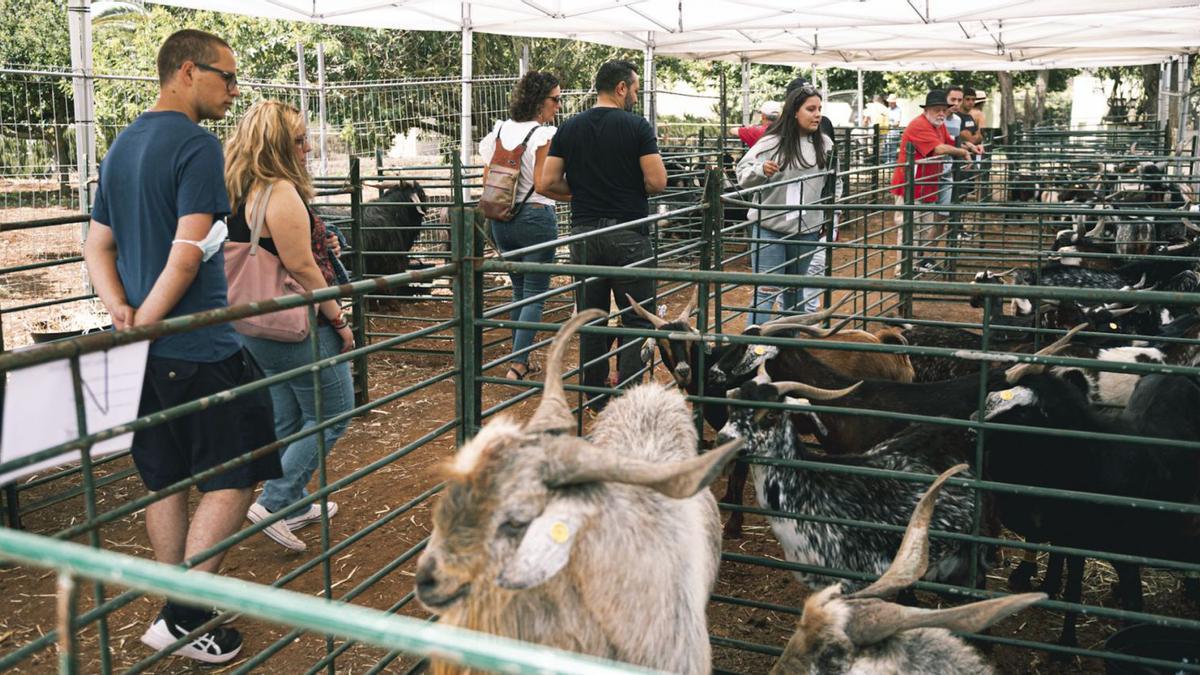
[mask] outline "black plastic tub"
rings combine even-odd
[[[1150,624],[1138,624],[1123,629],[1112,635],[1105,644],[1107,650],[1131,656],[1144,657],[1176,662],[1181,664],[1200,665],[1200,632],[1183,628],[1158,626]],[[1111,675],[1173,675],[1179,672],[1189,672],[1176,668],[1147,666],[1123,661],[1106,660],[1106,674]]]

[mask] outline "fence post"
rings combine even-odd
[[[297,82],[300,88],[299,105],[301,116],[307,123],[309,110],[308,101],[309,85],[307,80],[305,58],[305,50],[302,42],[297,41],[296,46],[297,72]]]
[[[78,588],[74,578],[68,572],[60,571],[57,577],[56,607],[58,638],[58,672],[62,675],[75,675],[78,671],[78,642],[75,629],[75,620],[78,613]]]
[[[911,281],[913,268],[912,249],[914,238],[914,228],[915,212],[911,210],[906,210],[903,215],[901,235],[901,244],[904,248],[900,252],[901,278]],[[906,144],[904,150],[906,154],[905,163],[906,179],[904,191],[904,200],[906,205],[911,206],[915,204],[915,171],[916,167],[913,146],[911,142]],[[907,290],[900,293],[902,317],[911,318],[913,305],[912,292]]]
[[[473,436],[480,427],[481,417],[481,384],[478,379],[482,362],[482,335],[476,319],[482,315],[483,304],[481,276],[476,267],[476,262],[482,253],[474,224],[474,214],[465,206],[462,163],[455,157],[452,161],[452,185],[454,202],[451,210],[452,256],[458,267],[454,297],[456,318],[455,337],[455,366],[458,371],[456,398],[459,423],[456,434],[457,441],[460,445]]]
[[[702,228],[702,242],[699,265],[701,271],[707,271],[714,268],[713,262],[723,218],[723,205],[720,199],[723,175],[718,164],[707,167],[704,188],[704,206]],[[707,333],[709,328],[709,315],[708,308],[711,284],[707,281],[701,280],[696,285],[698,315],[696,325],[700,333]],[[697,392],[703,396],[708,365],[704,343],[697,343],[697,371],[694,375],[697,379]],[[698,403],[696,421],[698,435],[703,437],[704,415],[705,403]],[[719,330],[720,319],[719,298],[714,321]],[[719,282],[717,288],[719,297]]]
[[[362,202],[363,185],[360,173],[360,159],[351,155],[349,169],[349,178],[351,190],[351,243],[353,250],[353,271],[357,281],[365,278],[364,234],[362,230],[363,215]],[[366,301],[364,293],[352,297],[353,330],[356,344],[365,347],[367,343],[366,324]],[[359,355],[354,361],[356,404],[361,406],[369,401],[368,359],[366,355]]]
[[[872,144],[871,155],[872,153],[872,165],[876,169],[871,172],[872,178],[872,187],[873,195],[879,188],[880,179],[881,147],[881,133],[880,125],[877,123],[873,125]]]

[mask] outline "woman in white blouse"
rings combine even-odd
[[[560,194],[542,195],[533,190],[534,177],[541,172],[556,127],[550,125],[559,109],[561,93],[558,78],[546,72],[528,71],[516,84],[511,94],[508,119],[498,123],[480,143],[480,153],[485,165],[485,174],[499,142],[505,150],[513,150],[524,141],[527,148],[522,156],[520,177],[516,190],[516,202],[521,205],[515,217],[508,221],[489,221],[494,240],[501,254],[557,239],[556,201],[570,201],[570,195]],[[530,372],[528,347],[533,343],[535,331],[531,329],[522,328],[514,330],[513,355],[506,377],[513,380],[523,380]],[[514,304],[546,292],[549,286],[550,273],[510,273],[513,289],[512,295]],[[537,299],[514,308],[511,317],[513,321],[537,322],[541,320],[544,301]],[[508,259],[521,262],[549,263],[553,261],[554,247],[546,247],[536,252]]]

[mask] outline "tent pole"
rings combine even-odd
[[[326,88],[324,52],[324,43],[317,43],[318,102],[320,165],[320,176],[328,176],[327,127]]]
[[[90,209],[90,178],[96,174],[96,157],[94,99],[94,84],[92,62],[91,0],[69,0],[68,11],[74,106],[74,119],[76,139],[77,192],[81,211],[87,213]],[[87,225],[83,224],[82,236],[86,237]]]
[[[652,128],[656,129],[656,117],[657,87],[655,67],[654,63],[655,45],[653,33],[648,31],[644,53],[643,81],[642,86],[644,101],[644,115]]]
[[[751,93],[751,88],[750,77],[751,71],[749,58],[743,55],[741,58],[742,102],[742,127],[750,127],[752,114],[750,99]]]
[[[460,107],[460,161],[464,167],[471,163],[472,153],[472,89],[473,67],[473,30],[471,26],[471,6],[469,2],[461,2],[461,9],[461,47],[462,51],[461,72],[462,81]],[[464,182],[462,189],[464,201],[469,199],[469,189]]]
[[[864,78],[862,68],[856,68],[857,82],[856,94],[857,116],[857,125],[862,127],[864,116]]]
[[[1189,100],[1188,92],[1192,73],[1192,66],[1190,56],[1187,52],[1180,55],[1178,85],[1177,90],[1179,94],[1178,98],[1179,114],[1175,146],[1181,151],[1186,137]]]
[[[297,41],[296,46],[297,72],[297,80],[299,87],[299,96],[298,105],[302,119],[308,124],[308,116],[309,112],[308,103],[308,95],[309,93],[304,56],[304,47],[302,41]],[[311,159],[306,156],[305,160],[308,165],[306,168],[311,169]]]
[[[519,75],[524,76],[529,71],[530,53],[530,49],[528,44],[524,44],[522,47],[522,52],[519,63]]]

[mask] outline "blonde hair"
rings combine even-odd
[[[225,145],[225,184],[232,209],[236,212],[253,192],[277,181],[284,180],[293,184],[306,204],[313,198],[312,180],[305,164],[298,156],[294,148],[296,135],[304,129],[304,121],[298,109],[288,104],[271,100],[262,100],[252,105],[239,122]]]

